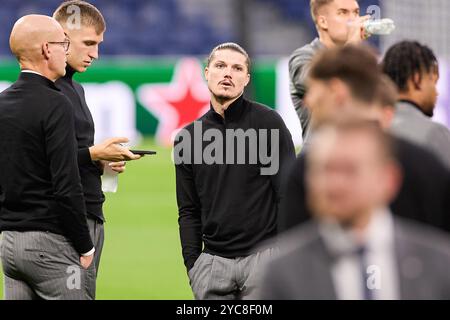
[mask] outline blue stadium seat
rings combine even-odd
[[[208,11],[212,7],[206,8],[202,12],[189,15],[180,10],[179,3],[183,0],[90,0],[91,3],[99,7],[104,15],[107,23],[107,30],[104,43],[101,50],[102,54],[114,55],[169,54],[206,54],[215,44],[226,41],[231,41],[236,37],[233,25],[221,26],[210,16]],[[0,11],[0,29],[5,30],[11,30],[13,24],[22,14],[37,13],[51,15],[62,0],[24,0],[20,1],[8,0],[2,0],[2,7]],[[314,33],[314,26],[310,17],[308,1],[288,0],[257,0],[262,3],[269,3],[278,8],[283,17],[303,25]],[[8,32],[3,32],[0,38],[0,55],[9,55]],[[364,12],[369,4],[377,4],[380,0],[361,0],[361,6]]]

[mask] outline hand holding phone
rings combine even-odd
[[[155,155],[156,153],[156,151],[146,150],[136,150],[130,149],[129,151],[134,154],[140,155],[144,156],[142,155]]]

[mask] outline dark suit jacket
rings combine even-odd
[[[443,230],[450,231],[450,172],[436,156],[429,151],[416,145],[399,138],[393,138],[398,160],[403,169],[404,180],[401,190],[391,205],[391,209],[394,214],[432,225]],[[280,210],[278,216],[278,231],[283,232],[310,219],[311,215],[306,204],[306,191],[304,182],[305,170],[305,155],[301,154],[296,160],[288,171],[286,182],[283,187],[285,196],[280,203]]]
[[[262,281],[261,294],[258,298],[265,299],[306,300],[333,300],[337,298],[331,274],[331,266],[333,259],[319,234],[317,224],[313,222],[309,222],[286,233],[279,242],[281,252],[279,256],[269,263]],[[394,247],[398,268],[398,275],[400,287],[400,299],[404,300],[417,299],[450,299],[450,275],[448,271],[450,266],[450,240],[447,235],[430,227],[424,226],[399,218],[394,218]],[[412,261],[419,267],[414,275],[408,271],[407,265]]]

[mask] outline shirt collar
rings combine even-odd
[[[32,70],[30,70],[25,69],[20,71],[23,73],[30,73],[39,75],[43,77],[44,76],[40,73]]]
[[[392,246],[394,241],[393,232],[393,220],[392,215],[389,209],[383,208],[375,211],[372,216],[365,233],[364,243],[359,243],[354,233],[350,230],[346,230],[336,223],[331,222],[319,223],[319,232],[327,248],[333,256],[337,257],[354,253],[363,245],[367,251],[376,251],[387,246]]]

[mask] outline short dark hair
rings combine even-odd
[[[94,6],[86,1],[78,0],[70,0],[62,3],[54,12],[53,16],[59,23],[65,27],[65,23],[67,24],[69,19],[71,18],[74,13],[70,8],[76,7],[80,10],[81,20],[81,24],[85,26],[90,26],[94,27],[97,34],[103,33],[106,29],[106,24],[103,16],[99,10]]]
[[[422,74],[437,70],[438,61],[434,53],[430,48],[415,41],[403,41],[391,46],[386,53],[382,63],[383,72],[391,78],[397,86],[400,92],[406,92],[408,89],[408,80],[411,79],[415,81],[414,77],[415,73],[420,75],[419,83],[414,83],[414,85],[418,86],[421,80]]]
[[[364,45],[347,45],[347,46],[328,49],[324,50],[316,56],[313,60],[309,74],[310,78],[320,80],[327,81],[335,78],[341,80],[349,87],[352,94],[356,99],[366,103],[372,103],[376,100],[378,82],[381,72],[377,61],[377,57],[374,51],[371,47]]]
[[[250,72],[251,63],[250,58],[247,52],[239,45],[235,43],[231,42],[226,42],[228,43],[224,43],[220,44],[213,48],[209,55],[207,59],[207,66],[209,66],[213,58],[216,51],[223,50],[231,50],[239,53],[245,56],[246,60],[247,71]]]

